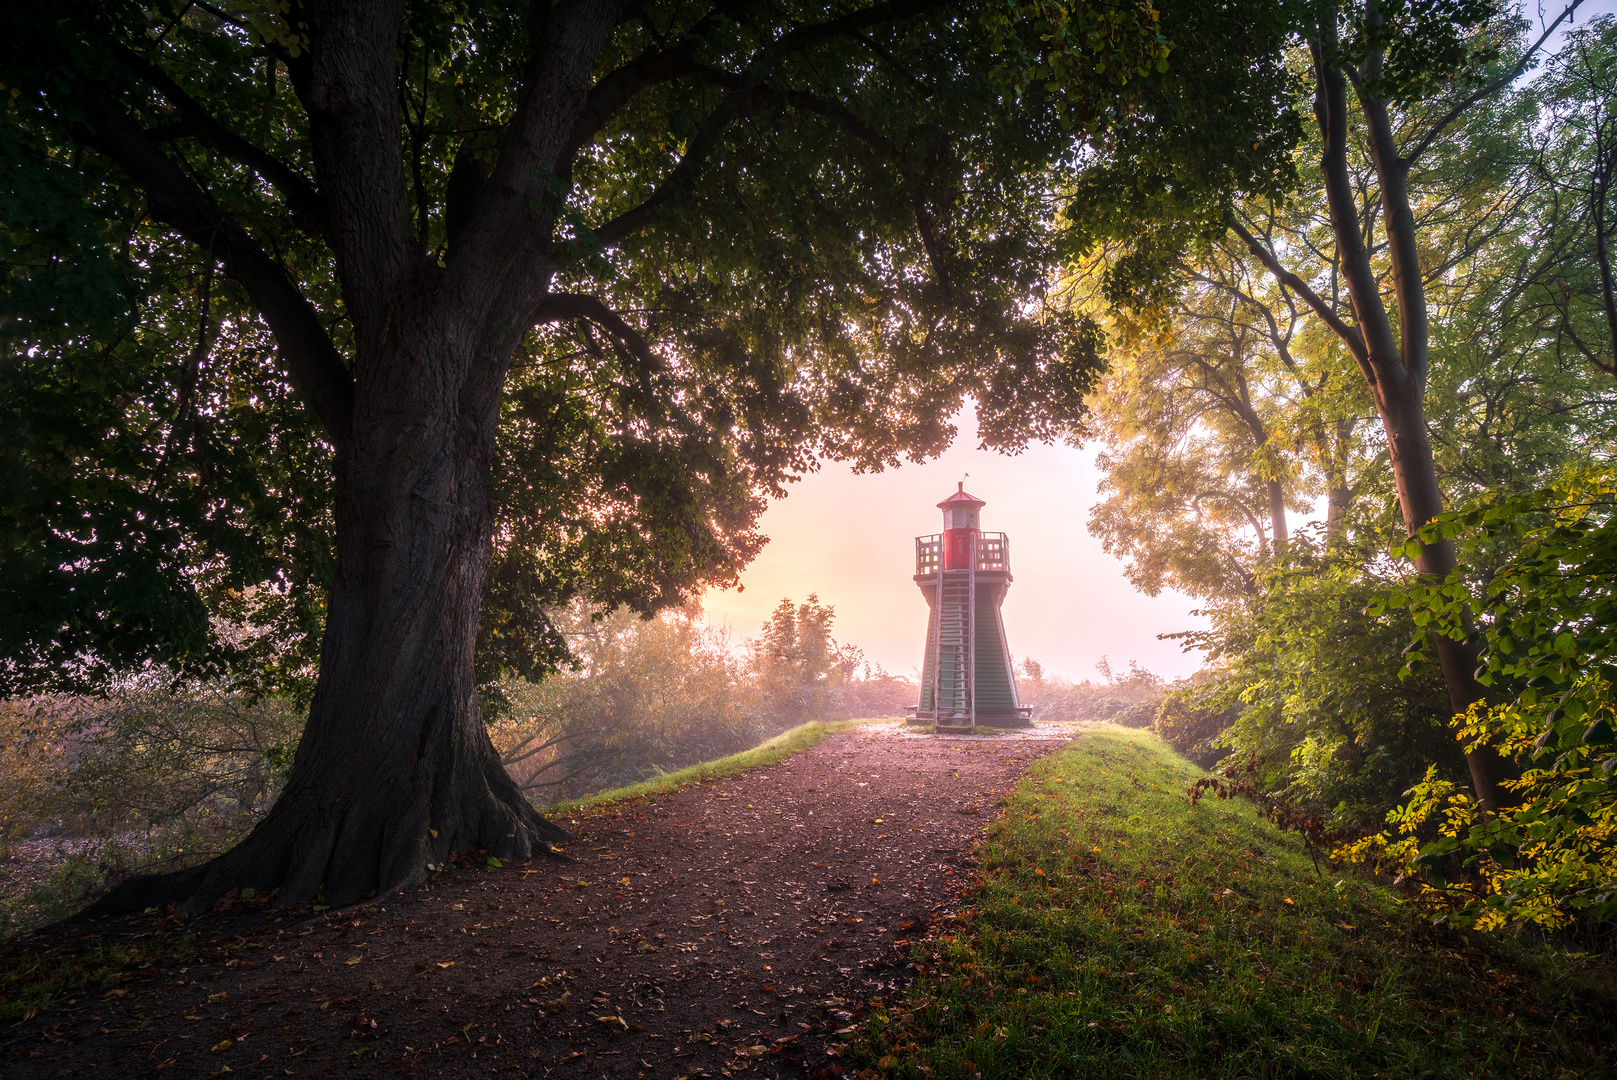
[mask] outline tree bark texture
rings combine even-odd
[[[279,889],[278,906],[319,898],[333,906],[423,881],[429,865],[447,861],[451,853],[481,848],[502,859],[526,859],[568,836],[532,809],[505,771],[487,734],[477,701],[472,652],[492,550],[493,516],[484,481],[497,419],[497,399],[471,386],[473,327],[441,314],[410,328],[388,362],[366,366],[379,387],[360,374],[351,434],[338,453],[336,482],[339,553],[322,648],[321,677],[287,787],[268,815],[244,842],[192,875],[131,881],[97,905],[101,914],[178,900],[183,914],[205,911],[233,888]]]
[[[1379,188],[1398,313],[1398,331],[1393,330],[1362,233],[1347,167],[1347,76],[1339,62],[1334,13],[1329,13],[1312,47],[1316,73],[1315,115],[1323,139],[1321,165],[1334,237],[1358,328],[1358,340],[1347,340],[1367,381],[1383,424],[1405,527],[1411,537],[1444,511],[1443,500],[1424,411],[1429,349],[1428,316],[1415,224],[1408,193],[1409,161],[1400,156],[1385,104],[1360,84],[1357,89]],[[1453,714],[1461,713],[1488,695],[1475,676],[1476,650],[1466,643],[1436,632],[1432,636]],[[1479,802],[1490,811],[1508,805],[1509,765],[1490,747],[1483,746],[1465,755]],[[1457,568],[1453,543],[1442,540],[1423,545],[1416,569],[1440,581]],[[1359,82],[1374,76],[1379,59],[1371,57]]]

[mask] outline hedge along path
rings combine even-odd
[[[316,1077],[365,1071],[470,1077],[505,1067],[558,1076],[835,1076],[846,1038],[875,1001],[889,1000],[912,977],[907,945],[952,912],[975,867],[970,847],[1030,762],[1067,742],[1076,729],[1058,725],[980,739],[912,734],[896,721],[834,734],[809,750],[739,776],[708,779],[653,798],[602,803],[560,820],[575,834],[565,849],[574,861],[541,860],[498,868],[467,866],[438,875],[429,889],[300,919],[255,911],[216,916],[195,925],[202,937],[184,959],[132,967],[108,994],[52,1008],[7,1030],[0,1054],[7,1075],[185,1076]],[[166,920],[135,918],[108,924],[97,935],[127,940],[162,932]]]

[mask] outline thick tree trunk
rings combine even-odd
[[[419,883],[450,854],[479,848],[501,858],[526,858],[568,835],[533,811],[499,762],[478,712],[473,653],[492,549],[494,520],[486,483],[509,359],[548,295],[554,222],[545,206],[551,183],[569,168],[585,106],[610,107],[614,94],[590,98],[593,64],[618,20],[621,1],[562,5],[536,22],[529,75],[491,176],[471,208],[457,207],[457,242],[443,265],[413,236],[399,133],[397,47],[404,5],[395,0],[306,7],[308,49],[289,70],[309,118],[310,140],[351,333],[352,369],[343,363],[307,301],[290,289],[283,272],[168,164],[137,147],[119,157],[179,195],[153,202],[163,218],[211,247],[220,234],[232,243],[226,266],[268,314],[281,353],[336,446],[337,573],[329,597],[318,687],[285,791],[249,838],[208,864],[183,873],[133,879],[85,913],[93,916],[177,902],[185,914],[205,911],[233,889],[275,890],[280,907],[319,897],[333,906]],[[124,145],[109,136],[115,158]]]
[[[203,912],[233,888],[278,889],[278,907],[318,898],[333,906],[423,882],[428,864],[447,861],[451,854],[481,848],[502,859],[523,859],[568,836],[534,811],[502,767],[482,721],[476,695],[473,649],[492,549],[493,518],[484,479],[493,439],[497,397],[477,391],[470,355],[474,335],[442,318],[360,377],[353,427],[337,461],[336,508],[339,549],[323,644],[319,684],[286,790],[248,839],[202,868],[183,875],[133,880],[107,896],[91,914],[104,914],[178,901],[184,914]]]

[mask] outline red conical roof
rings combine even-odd
[[[963,491],[963,480],[958,485],[958,491],[936,505],[941,509],[948,509],[965,505],[986,506],[985,502],[968,493]]]

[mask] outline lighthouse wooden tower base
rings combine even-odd
[[[944,512],[944,532],[916,538],[916,581],[930,608],[919,704],[911,713],[911,722],[935,724],[937,730],[975,730],[978,724],[1000,727],[1030,727],[1030,709],[1020,705],[1000,610],[1010,582],[1008,540],[1004,533],[984,533],[979,529],[978,514],[984,502],[963,491],[963,482],[957,492],[938,505]]]

